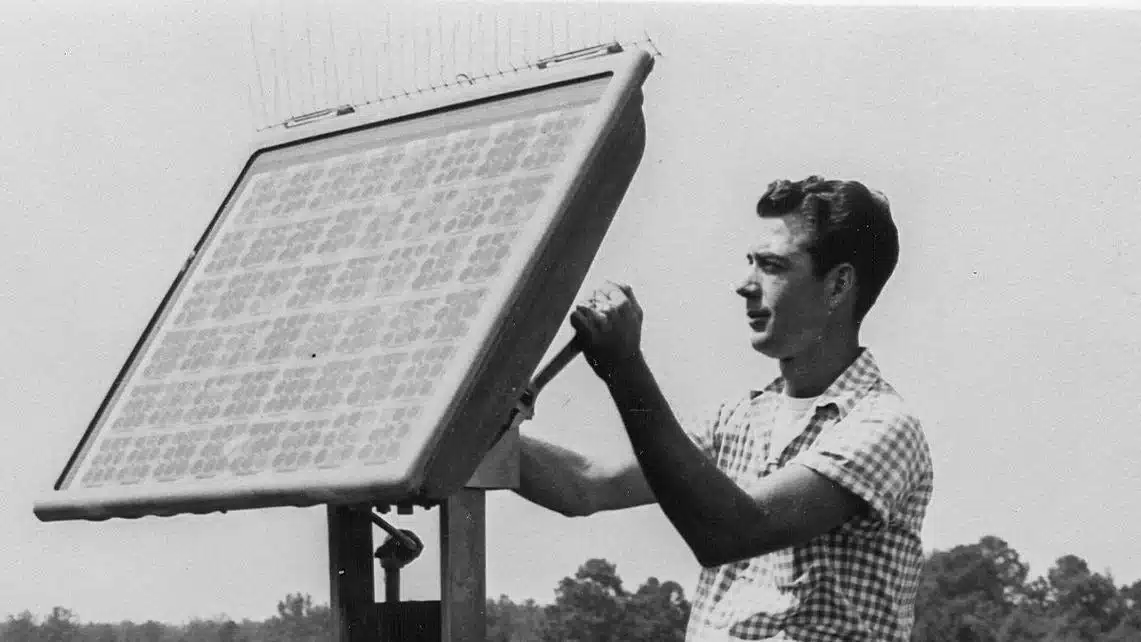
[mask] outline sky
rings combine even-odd
[[[256,143],[258,128],[324,103],[356,101],[437,77],[451,49],[419,76],[409,73],[413,49],[398,50],[377,70],[381,47],[361,34],[436,24],[442,34],[458,33],[454,69],[495,67],[493,61],[572,48],[615,35],[627,41],[650,35],[662,53],[645,85],[646,153],[584,286],[610,278],[631,282],[646,313],[643,349],[678,413],[686,414],[775,377],[775,366],[750,350],[742,303],[732,290],[744,273],[751,208],[769,180],[817,175],[861,180],[889,195],[901,236],[901,264],[866,323],[862,337],[888,378],[921,416],[933,453],[937,487],[923,532],[925,549],[943,549],[997,534],[1016,548],[1038,576],[1060,555],[1075,554],[1124,583],[1141,579],[1134,535],[1141,526],[1141,474],[1137,470],[1141,337],[1133,328],[1141,312],[1141,227],[1138,206],[1141,82],[1135,59],[1141,13],[1124,10],[578,3],[501,7],[448,4],[411,14],[411,4],[298,3],[8,3],[0,14],[0,96],[0,239],[0,334],[6,347],[0,378],[0,615],[65,605],[86,621],[267,617],[290,591],[329,600],[325,511],[290,508],[134,520],[41,523],[32,513],[34,500],[48,492],[147,321]],[[592,556],[609,559],[632,588],[651,576],[678,581],[691,593],[699,565],[656,507],[570,519],[528,504],[507,491],[488,493],[488,594],[550,602],[558,581]],[[527,430],[604,459],[629,456],[629,448],[603,385],[577,360],[545,390]],[[435,512],[421,512],[398,520],[429,542],[429,551],[404,572],[406,599],[438,599]],[[315,34],[333,25],[342,49]],[[493,46],[490,24],[497,24],[504,52]],[[364,54],[347,53],[354,37]]]

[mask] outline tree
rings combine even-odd
[[[68,609],[56,605],[45,619],[40,628],[40,639],[46,642],[78,642],[80,638],[80,631],[76,615]]]
[[[228,620],[219,627],[217,635],[218,642],[240,642],[242,638],[241,637],[240,630],[237,624],[233,620]]]
[[[148,620],[139,627],[139,632],[143,642],[162,642],[166,631],[164,625],[154,620]]]
[[[82,638],[91,642],[118,642],[118,638],[112,625],[104,623],[100,624],[87,624],[82,632]]]
[[[551,642],[609,642],[617,631],[622,614],[624,591],[614,565],[602,559],[590,559],[580,567],[573,578],[564,578],[556,590],[556,602],[547,608],[548,627],[544,633],[544,640]]]
[[[917,620],[913,632],[913,640],[927,642],[998,642],[1000,630],[1017,605],[1024,601],[1023,590],[1028,568],[1016,551],[1000,538],[987,535],[976,544],[956,546],[949,551],[933,553],[928,559],[922,575],[916,605]]]
[[[310,595],[290,594],[277,604],[278,615],[266,622],[267,638],[272,642],[325,642],[333,639],[331,611],[327,605],[314,606]]]
[[[498,600],[488,600],[487,609],[487,638],[489,642],[531,642],[542,638],[547,621],[545,611],[533,600],[529,599],[521,604],[516,604],[505,595],[501,595]]]
[[[1111,576],[1091,572],[1085,560],[1073,555],[1067,555],[1058,559],[1054,566],[1047,573],[1048,587],[1045,600],[1048,613],[1055,626],[1052,635],[1061,640],[1080,642],[1094,642],[1118,627],[1130,611],[1126,597],[1116,587]]]
[[[36,618],[29,610],[25,610],[16,616],[8,615],[3,630],[3,638],[4,642],[39,642],[39,628],[36,622]]]
[[[627,600],[623,622],[616,639],[632,642],[684,642],[686,626],[689,618],[690,606],[680,585],[675,582],[669,581],[662,583],[652,576]]]
[[[592,642],[683,642],[690,609],[680,585],[672,581],[663,582],[651,577],[632,594],[625,590],[613,564],[601,559],[591,559],[581,566],[573,578],[564,578],[557,589],[555,603],[546,609],[547,626],[541,639],[549,641]]]

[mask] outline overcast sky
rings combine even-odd
[[[1008,540],[1040,575],[1060,554],[1075,553],[1123,583],[1140,579],[1141,474],[1137,473],[1141,288],[1141,228],[1138,208],[1141,78],[1136,72],[1141,13],[1116,11],[647,5],[620,8],[584,3],[480,12],[485,22],[516,33],[511,56],[648,31],[663,53],[645,86],[648,141],[643,161],[586,283],[590,287],[609,277],[630,281],[646,311],[645,350],[664,388],[682,414],[771,379],[776,369],[748,348],[748,330],[733,285],[743,274],[751,208],[769,180],[818,174],[862,180],[888,194],[901,232],[901,264],[867,323],[864,336],[887,376],[922,416],[934,453],[936,492],[924,533],[926,548],[948,548],[992,533]],[[374,69],[386,17],[398,28],[412,19],[408,3],[376,6],[224,3],[24,3],[0,10],[0,176],[0,302],[0,334],[6,347],[0,374],[0,615],[62,604],[89,621],[268,616],[285,593],[300,591],[328,601],[324,510],[293,508],[131,521],[39,523],[31,506],[52,484],[148,319],[245,161],[259,126],[306,105],[366,97],[411,81],[402,62]],[[693,586],[698,566],[656,507],[572,520],[531,507],[507,492],[489,496],[488,594],[550,601],[556,583],[589,557],[606,557],[634,587],[651,575]],[[578,361],[544,392],[531,431],[614,458],[628,448],[602,385]],[[458,66],[486,67],[492,41],[470,7],[452,4],[418,19],[459,35]],[[408,599],[437,598],[436,560],[429,553],[406,571]],[[342,43],[338,53],[310,33],[315,52],[299,37],[331,22]],[[435,546],[434,512],[402,520]],[[336,87],[325,86],[324,57],[338,60]],[[273,79],[290,79],[291,95],[272,97]],[[364,56],[345,53],[353,37],[364,43]]]

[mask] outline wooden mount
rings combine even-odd
[[[441,599],[437,602],[412,602],[376,603],[371,512],[372,505],[329,506],[327,510],[329,546],[331,608],[337,642],[483,642],[486,637],[486,491],[518,488],[520,442],[518,426],[513,426],[489,451],[465,487],[443,501],[440,506],[440,573]],[[411,512],[411,506],[400,505],[398,513]]]

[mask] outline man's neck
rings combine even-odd
[[[860,353],[859,341],[855,332],[822,341],[801,354],[779,360],[781,375],[785,382],[785,394],[794,397],[816,397],[823,393],[856,359]]]

